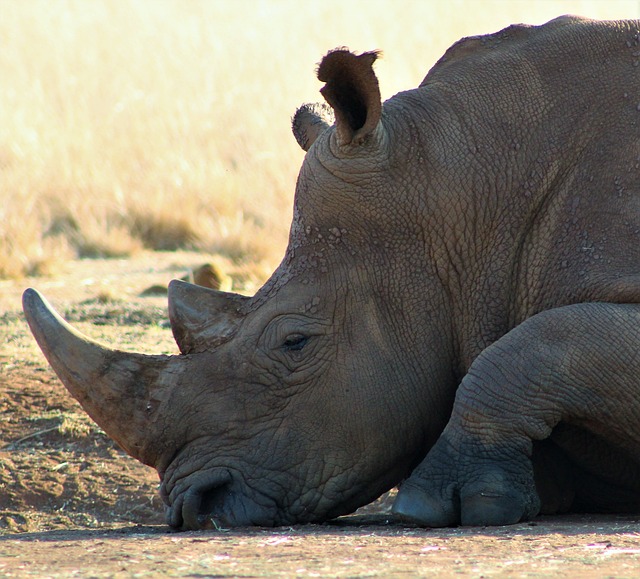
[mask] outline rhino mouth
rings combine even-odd
[[[204,473],[197,475],[188,489],[175,497],[171,497],[174,493],[168,491],[163,482],[161,489],[161,494],[167,505],[166,520],[171,527],[185,529],[197,529],[214,528],[229,522],[222,517],[224,502],[228,500],[232,478],[228,470],[222,470],[211,473]]]
[[[243,484],[233,477],[229,470],[221,469],[210,472],[199,472],[191,476],[188,481],[174,483],[164,480],[161,486],[161,495],[166,505],[166,521],[169,526],[182,530],[194,530],[217,529],[225,527],[260,526],[277,526],[277,508],[270,509],[251,499]]]

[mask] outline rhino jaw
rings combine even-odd
[[[123,352],[107,348],[81,334],[64,321],[39,292],[30,288],[23,293],[23,309],[30,329],[48,361],[64,385],[96,423],[129,454],[147,465],[162,468],[163,457],[171,450],[165,447],[166,442],[157,436],[163,429],[165,404],[185,367],[186,361],[182,356],[154,356]]]

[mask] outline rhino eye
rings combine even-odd
[[[300,334],[294,334],[287,337],[284,342],[282,347],[286,351],[293,352],[302,350],[308,341],[310,337]]]

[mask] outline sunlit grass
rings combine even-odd
[[[383,49],[385,57],[377,66],[384,97],[418,84],[432,64],[452,42],[465,35],[489,32],[516,21],[539,23],[568,11],[598,17],[638,17],[638,2],[519,1],[455,2],[239,0],[148,1],[100,0],[2,0],[0,26],[0,278],[55,273],[58,263],[75,257],[128,256],[142,249],[193,249],[221,255],[247,276],[263,279],[281,258],[286,242],[296,175],[303,156],[289,131],[289,119],[300,103],[319,99],[314,64],[332,47],[346,45],[356,50]]]

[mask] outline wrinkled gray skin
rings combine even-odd
[[[95,344],[71,330],[33,289],[24,293],[24,308],[33,332],[57,373],[94,419],[131,454],[159,471],[170,526],[192,529],[216,525],[276,525],[325,520],[354,510],[403,480],[394,510],[400,517],[426,526],[508,524],[545,512],[576,510],[640,512],[640,67],[639,22],[600,22],[564,17],[539,27],[514,26],[494,35],[463,40],[452,47],[417,88],[397,95],[382,105],[373,66],[376,55],[336,51],[326,56],[317,72],[330,108],[303,106],[294,119],[294,134],[307,153],[298,180],[290,241],[282,263],[255,297],[241,297],[172,281],[169,291],[169,312],[180,356],[146,356],[121,353]]]

